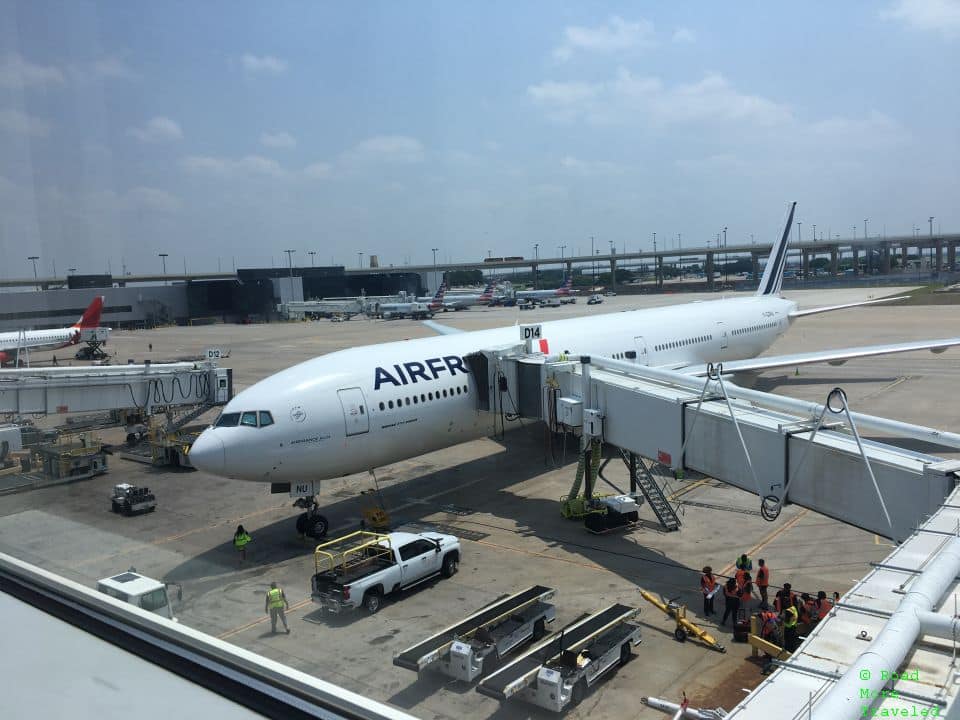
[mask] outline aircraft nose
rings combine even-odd
[[[212,474],[219,475],[223,473],[225,462],[225,449],[222,440],[212,431],[208,429],[201,433],[190,449],[189,460],[194,467]]]

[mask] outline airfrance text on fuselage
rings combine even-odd
[[[469,374],[469,370],[464,365],[462,358],[455,355],[447,356],[427,359],[422,362],[415,361],[392,365],[392,371],[379,366],[375,369],[374,390],[378,391],[385,382],[398,387],[410,384],[415,384],[421,381],[427,382],[438,379],[442,372],[449,372],[452,377],[458,373]]]

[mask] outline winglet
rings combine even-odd
[[[445,325],[431,320],[422,321],[422,324],[440,335],[445,335],[458,334],[465,331]]]
[[[756,292],[757,296],[770,295],[779,295],[781,288],[786,261],[789,236],[795,212],[796,202],[791,202],[789,211],[783,233],[779,241],[772,246],[771,252],[758,288]]]
[[[84,312],[79,320],[72,326],[73,328],[86,329],[98,328],[100,325],[100,319],[104,301],[104,296],[96,296]]]

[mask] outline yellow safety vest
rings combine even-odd
[[[273,588],[268,591],[268,597],[269,607],[274,608],[283,608],[285,604],[282,590],[278,588]]]
[[[241,549],[252,540],[251,536],[245,533],[234,537],[234,544],[236,548]]]
[[[788,628],[792,628],[796,626],[798,622],[798,615],[795,608],[790,607],[786,612],[784,622],[784,627]]]

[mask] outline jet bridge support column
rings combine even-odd
[[[705,260],[705,274],[708,291],[712,291],[714,287],[714,254],[711,252],[707,252]]]
[[[636,495],[638,489],[637,478],[637,457],[633,452],[629,452],[629,468],[630,490],[631,497]]]
[[[583,454],[584,472],[584,496],[586,500],[592,499],[595,479],[593,475],[593,466],[592,459],[594,438],[589,431],[585,422],[581,438],[581,450]],[[591,381],[591,356],[581,356],[581,393],[584,415],[592,404]]]
[[[830,268],[831,276],[836,276],[839,271],[839,247],[833,247],[830,251]]]

